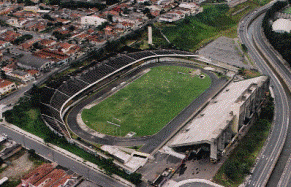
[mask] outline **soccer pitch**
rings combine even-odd
[[[158,132],[166,125],[196,98],[206,90],[211,85],[211,78],[206,74],[204,79],[191,75],[190,73],[195,71],[195,69],[177,66],[157,66],[159,67],[154,67],[147,73],[127,86],[105,100],[89,109],[84,109],[82,113],[82,119],[89,127],[101,133],[116,136],[124,136],[132,131],[136,133],[136,136],[152,135]]]

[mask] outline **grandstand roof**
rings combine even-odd
[[[265,76],[262,76],[255,78],[237,82],[233,82],[228,85],[220,94],[210,101],[210,102],[204,110],[199,113],[201,114],[188,123],[184,130],[179,133],[173,140],[170,144],[173,147],[192,145],[204,143],[209,143],[220,135],[222,131],[228,127],[230,121],[235,117],[231,111],[237,111],[243,103],[238,99],[242,96],[249,97],[250,93],[245,91],[249,89],[253,91],[254,89],[251,85],[260,85],[260,83],[266,81],[267,77]]]

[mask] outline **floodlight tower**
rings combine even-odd
[[[153,44],[152,39],[152,27],[150,26],[148,26],[148,44],[151,45]]]

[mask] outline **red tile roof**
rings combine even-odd
[[[22,183],[18,185],[18,187],[25,186],[29,186],[29,184],[34,184],[42,178],[49,173],[54,169],[55,165],[50,163],[45,163],[47,164],[43,164],[29,173],[25,176],[23,177],[22,182]]]
[[[34,186],[38,186],[42,184],[42,187],[48,187],[54,184],[55,183],[64,176],[66,175],[65,171],[60,169],[54,169],[54,170],[41,179],[36,183],[35,182]]]
[[[4,79],[0,79],[0,88],[3,88],[11,84],[13,84],[13,83],[9,81]]]

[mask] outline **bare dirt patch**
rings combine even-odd
[[[34,163],[29,159],[29,155],[26,151],[24,152],[23,152],[21,156],[16,159],[12,160],[11,162],[5,170],[1,173],[0,174],[0,178],[4,177],[8,177],[10,180],[10,178],[17,179],[21,178],[27,172],[35,167]]]

